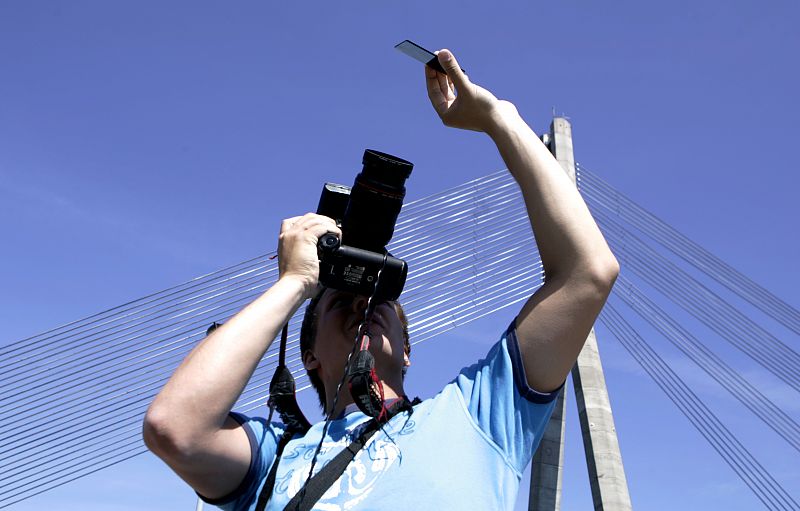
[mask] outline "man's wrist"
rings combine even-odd
[[[499,138],[521,129],[530,129],[519,114],[515,106],[511,102],[501,100],[491,114],[489,124],[485,132],[495,141]]]
[[[300,302],[312,297],[316,291],[317,285],[316,283],[312,283],[307,279],[301,276],[295,275],[282,275],[275,285],[281,287],[284,292],[299,298]]]

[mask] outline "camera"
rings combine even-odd
[[[366,149],[362,161],[363,166],[352,187],[325,182],[316,213],[333,218],[342,230],[342,239],[331,233],[322,236],[317,244],[320,264],[320,283],[324,286],[386,301],[396,300],[400,296],[406,280],[408,268],[406,262],[387,253],[386,246],[392,238],[397,218],[402,206],[405,190],[404,184],[413,169],[413,163],[382,152]]]

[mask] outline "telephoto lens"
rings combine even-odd
[[[343,242],[348,245],[370,251],[383,253],[393,234],[396,221],[401,209],[406,190],[404,185],[413,168],[413,163],[379,151],[366,150],[362,159],[363,167],[362,172],[357,175],[350,193],[350,199],[342,220]]]
[[[387,300],[396,300],[402,291],[407,275],[406,262],[389,255],[385,247],[391,239],[405,194],[404,182],[409,176],[414,166],[410,162],[379,151],[365,150],[362,171],[357,175],[352,188],[332,183],[325,183],[316,213],[333,218],[342,228],[342,240],[331,234],[322,236],[318,244],[320,263],[320,283],[324,286]]]

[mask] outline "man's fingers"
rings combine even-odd
[[[280,232],[283,233],[287,231],[298,221],[303,217],[301,216],[297,216],[289,218],[283,220],[281,226]]]
[[[336,224],[334,220],[328,217],[314,214],[310,214],[306,216],[303,226],[305,230],[310,235],[308,240],[316,244],[320,237],[330,232],[334,234],[341,239],[342,233]]]
[[[441,73],[437,73],[438,84],[444,98],[447,100],[454,99],[450,96],[452,92],[448,82],[448,76]]]
[[[334,220],[328,217],[311,213],[307,213],[306,215],[293,217],[283,220],[281,227],[281,234],[285,233],[292,229],[301,229],[311,232],[318,237],[328,232],[332,232],[341,237],[341,231],[337,226]]]
[[[439,62],[446,72],[448,76],[455,84],[456,88],[460,88],[468,83],[466,76],[461,69],[452,53],[446,49],[442,49],[436,53]]]
[[[442,113],[447,107],[447,98],[446,89],[442,89],[440,80],[444,75],[426,65],[424,66],[426,75],[426,81],[428,96],[437,113]]]

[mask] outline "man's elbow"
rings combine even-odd
[[[594,292],[602,296],[603,300],[608,296],[620,272],[620,266],[618,260],[610,253],[601,259],[599,258],[592,261],[585,274],[585,280],[590,283]]]
[[[602,266],[598,271],[598,276],[602,285],[605,285],[610,290],[613,286],[620,272],[620,266],[618,261],[611,253],[608,258],[604,262]]]
[[[165,426],[165,418],[156,410],[151,406],[147,411],[143,420],[142,427],[142,435],[145,446],[152,452],[160,457],[162,452],[166,450],[166,447],[169,443],[169,430]]]
[[[190,457],[193,448],[185,436],[178,431],[171,417],[163,408],[151,406],[144,417],[142,428],[142,434],[144,442],[148,449],[160,458],[166,460],[174,460]]]

